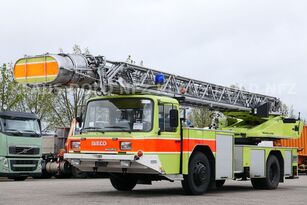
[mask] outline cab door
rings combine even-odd
[[[181,148],[180,131],[180,126],[172,127],[170,121],[171,123],[171,116],[170,111],[175,109],[178,110],[178,106],[173,104],[165,103],[158,105],[158,125],[159,129],[158,133],[157,148],[162,151],[158,154],[166,174],[178,174],[180,171],[180,152]]]

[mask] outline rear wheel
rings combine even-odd
[[[264,189],[264,179],[262,178],[252,178],[251,181],[252,185],[254,189]]]
[[[206,192],[209,186],[211,177],[210,163],[207,157],[204,153],[200,152],[195,152],[191,157],[189,164],[188,173],[188,175],[184,175],[184,179],[182,182],[182,186],[184,190],[187,194],[198,195],[202,194]]]
[[[111,174],[110,175],[110,179],[112,186],[116,189],[120,191],[130,191],[136,186],[137,182],[137,178],[133,176],[121,174],[117,174],[113,173]]]
[[[278,160],[276,156],[272,155],[270,155],[267,161],[266,170],[266,177],[264,178],[255,179],[251,179],[252,184],[255,189],[275,189],[278,187],[281,175],[280,165]]]

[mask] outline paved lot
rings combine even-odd
[[[138,185],[133,192],[119,192],[114,190],[110,184],[108,179],[59,179],[37,180],[32,179],[22,182],[15,182],[0,178],[0,205],[20,204],[24,205],[67,204],[73,205],[84,204],[177,204],[212,204],[216,205],[221,204],[279,204],[307,204],[307,176],[301,176],[300,179],[292,180],[287,180],[285,184],[281,184],[278,190],[268,191],[258,190],[254,190],[249,182],[236,182],[232,181],[226,182],[225,187],[220,190],[211,191],[205,195],[199,196],[185,196],[182,191],[180,183],[160,182],[155,182],[152,186],[146,185]]]

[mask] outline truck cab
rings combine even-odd
[[[32,176],[33,177],[41,175],[41,127],[40,122],[36,115],[32,113],[28,113],[8,111],[0,112],[0,177],[7,177],[14,180],[19,181],[24,180],[28,177]]]
[[[172,98],[160,96],[146,95],[118,95],[112,96],[98,97],[90,100],[87,105],[87,110],[82,120],[83,124],[80,135],[76,135],[68,138],[67,143],[67,148],[68,152],[65,156],[72,164],[82,171],[87,172],[109,172],[122,173],[123,169],[131,173],[143,173],[156,175],[163,174],[176,174],[180,173],[181,138],[178,114],[179,105],[177,100]],[[107,158],[106,161],[108,165],[104,166],[102,161],[97,158],[97,154]],[[77,157],[88,157],[93,159],[83,160],[80,165],[78,160],[73,160]],[[128,163],[127,168],[123,163]],[[98,162],[101,161],[101,166]],[[133,159],[140,158],[137,160]]]

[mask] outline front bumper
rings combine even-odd
[[[0,176],[3,177],[8,177],[29,176],[40,176],[42,172],[42,168],[41,163],[42,159],[40,158],[14,158],[0,157]]]
[[[128,155],[106,154],[85,154],[77,153],[79,154],[65,153],[64,158],[70,162],[74,166],[84,172],[103,172],[120,173],[125,172],[125,173],[148,174],[164,174],[163,167],[162,169],[161,163],[157,155],[145,155],[139,158],[134,155]]]

